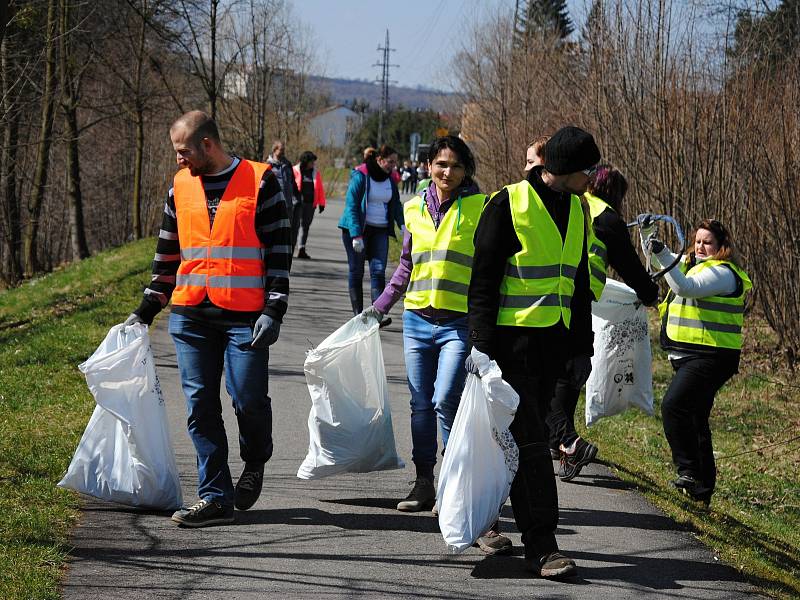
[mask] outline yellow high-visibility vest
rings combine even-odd
[[[570,197],[570,208],[566,239],[562,239],[560,231],[536,192],[526,179],[518,183],[507,186],[513,224],[522,249],[508,259],[505,273],[500,288],[501,298],[497,321],[498,325],[529,327],[547,327],[562,321],[569,328],[571,317],[571,302],[575,287],[575,279],[582,254],[586,224],[580,200],[575,194]]]
[[[608,208],[612,208],[604,200],[587,192],[584,196],[589,207],[591,223],[592,227],[588,228],[587,241],[588,239],[588,258],[590,281],[590,286],[595,300],[599,300],[606,283],[608,266],[607,247],[595,234],[593,226],[595,219]]]
[[[437,309],[444,309],[467,313],[467,294],[472,271],[472,261],[474,254],[474,233],[485,204],[485,194],[475,194],[457,198],[446,212],[437,230],[423,196],[416,196],[404,204],[404,214],[405,224],[412,236],[412,271],[404,302],[405,309],[422,309],[430,306]]]
[[[681,270],[690,277],[710,267],[724,265],[732,270],[741,282],[739,293],[734,296],[713,296],[702,298],[684,298],[670,291],[659,306],[659,311],[662,323],[662,334],[666,333],[666,340],[662,340],[662,345],[670,348],[691,350],[700,347],[708,347],[740,350],[742,346],[742,331],[744,307],[744,296],[752,287],[752,282],[746,272],[730,261],[712,259],[708,259],[688,269],[685,263],[681,263]]]

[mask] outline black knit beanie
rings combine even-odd
[[[578,172],[589,168],[595,165],[600,161],[601,155],[592,135],[578,127],[566,126],[556,132],[547,142],[544,147],[544,169],[555,175],[564,175]]]

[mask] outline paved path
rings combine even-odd
[[[503,510],[503,525],[515,544],[516,556],[488,558],[474,548],[457,557],[448,556],[435,519],[430,513],[406,514],[394,510],[397,501],[407,494],[414,469],[334,477],[317,481],[300,481],[295,475],[308,447],[307,420],[310,404],[302,368],[305,353],[351,316],[346,283],[347,268],[337,222],[343,204],[336,199],[314,222],[308,249],[312,261],[296,261],[292,271],[290,309],[270,361],[270,392],[273,399],[275,454],[267,466],[264,493],[252,510],[237,513],[236,525],[196,530],[176,528],[165,513],[141,512],[88,499],[81,524],[76,530],[63,592],[65,599],[183,599],[288,597],[293,598],[523,598],[744,598],[755,593],[731,568],[716,561],[711,552],[603,468],[593,464],[572,484],[559,484],[561,514],[558,535],[562,548],[579,562],[580,576],[573,584],[536,579],[524,570],[520,542],[509,505]],[[185,412],[172,345],[162,316],[151,333],[175,444],[185,500],[194,500],[196,475],[194,451],[185,429]],[[399,454],[410,463],[409,396],[405,381],[399,311],[394,310],[395,323],[381,332]],[[225,417],[232,450],[237,448],[235,420],[228,404]],[[242,466],[236,451],[231,458],[231,471],[237,476]]]

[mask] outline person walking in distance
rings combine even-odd
[[[512,484],[510,495],[515,521],[522,535],[526,566],[539,576],[555,578],[576,575],[575,561],[559,552],[555,532],[558,521],[558,498],[548,446],[546,418],[557,378],[572,357],[575,385],[583,385],[591,369],[592,339],[587,244],[587,225],[580,198],[601,155],[591,135],[576,127],[565,127],[554,134],[544,147],[545,166],[532,168],[524,180],[505,187],[490,198],[478,225],[474,238],[475,249],[468,298],[470,338],[473,348],[465,366],[469,371],[484,374],[491,359],[496,360],[506,381],[517,391],[521,399],[510,430],[519,448],[519,467]]]
[[[290,229],[285,204],[277,178],[268,164],[253,162],[226,153],[215,122],[203,112],[191,111],[178,118],[169,129],[179,168],[166,203],[153,264],[153,276],[140,305],[124,324],[151,323],[158,312],[173,302],[168,328],[175,344],[179,371],[188,409],[188,429],[197,453],[199,502],[175,512],[171,519],[183,527],[201,527],[234,522],[234,507],[244,511],[254,504],[261,493],[264,465],[272,455],[272,415],[268,387],[268,347],[278,340],[282,317],[287,309]],[[220,387],[223,371],[238,422],[240,454],[245,466],[234,489],[228,463],[228,446],[222,416]]]
[[[301,206],[302,214],[300,219],[292,219],[292,246],[293,252],[298,240],[299,227],[302,223],[302,232],[299,236],[298,258],[307,260],[311,258],[306,251],[306,245],[311,224],[313,220],[315,208],[321,214],[325,209],[326,199],[320,171],[316,166],[317,157],[313,152],[307,151],[301,154],[300,160],[293,169],[296,185],[301,191],[302,201]]]
[[[277,178],[281,188],[290,218],[292,217],[294,207],[301,204],[301,197],[299,189],[296,184],[292,164],[285,155],[285,144],[279,140],[275,140],[272,146],[272,152],[269,156],[266,161],[271,167],[273,172]]]
[[[590,283],[594,300],[599,300],[605,284],[608,266],[614,269],[623,281],[635,291],[640,301],[649,307],[658,301],[658,287],[648,274],[631,242],[626,223],[621,217],[621,205],[628,188],[627,181],[620,171],[610,165],[601,165],[591,179],[584,199],[588,208],[591,225],[589,251]],[[583,467],[593,461],[598,451],[596,446],[580,437],[575,430],[574,417],[581,388],[574,385],[573,363],[571,359],[567,361],[566,372],[558,379],[547,420],[550,436],[550,450],[552,458],[560,461],[558,475],[562,481],[571,481],[579,474]]]
[[[397,154],[391,147],[383,145],[352,171],[345,201],[345,208],[338,225],[342,232],[342,239],[347,255],[349,268],[348,285],[353,314],[358,316],[363,310],[363,289],[364,261],[369,263],[371,286],[371,298],[373,302],[383,292],[385,285],[385,272],[388,255],[388,236],[395,237],[395,226],[403,228],[403,209],[397,185],[390,175],[397,162]],[[392,319],[388,318],[381,322],[382,327],[390,324]]]
[[[739,265],[731,233],[720,221],[705,218],[696,226],[693,251],[677,266],[664,275],[670,290],[659,307],[661,322],[660,344],[667,352],[674,374],[661,405],[664,430],[678,474],[672,485],[693,500],[708,506],[715,489],[717,475],[709,419],[716,393],[737,372],[741,355],[745,296],[752,286],[749,276]],[[668,266],[676,257],[657,239],[652,238],[649,244],[658,266]],[[653,232],[642,232],[648,238]]]

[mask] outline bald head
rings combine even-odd
[[[170,128],[170,134],[181,131],[192,145],[198,146],[203,139],[207,138],[219,145],[220,141],[219,131],[215,122],[210,116],[203,112],[195,109],[184,114],[173,123]]]
[[[191,111],[183,115],[174,122],[170,129],[170,138],[176,153],[176,160],[179,167],[189,169],[192,176],[205,175],[217,173],[231,164],[232,159],[222,148],[216,123],[206,114],[201,111]]]

